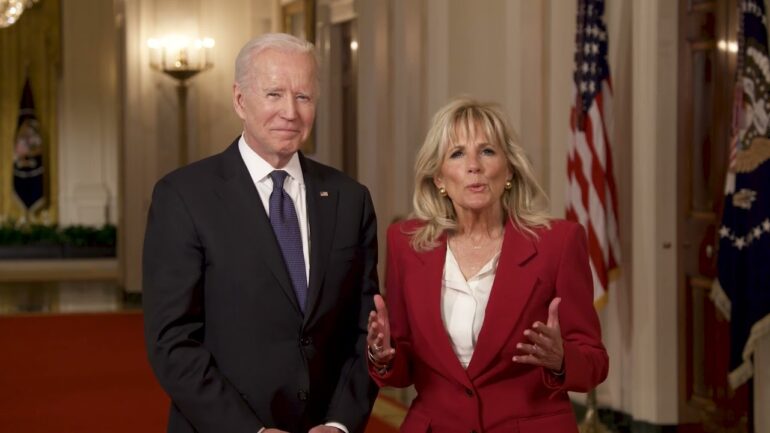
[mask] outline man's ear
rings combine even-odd
[[[244,121],[246,116],[244,104],[244,95],[240,86],[236,83],[233,84],[232,99],[234,109],[240,118]]]

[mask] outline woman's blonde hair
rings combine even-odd
[[[484,103],[468,98],[457,98],[441,108],[434,116],[425,140],[417,155],[415,166],[415,188],[413,198],[413,217],[426,223],[412,233],[411,244],[416,251],[427,251],[437,246],[437,239],[446,231],[454,231],[457,227],[456,215],[450,199],[441,195],[434,182],[434,177],[438,175],[450,144],[458,142],[458,136],[470,137],[471,132],[483,133],[490,142],[497,143],[505,154],[512,176],[510,189],[504,190],[501,200],[504,216],[511,219],[514,226],[535,237],[534,228],[548,227],[550,218],[545,208],[547,201],[545,193],[536,181],[531,165],[512,130],[507,124],[501,110],[494,104]]]

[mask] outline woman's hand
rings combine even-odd
[[[368,328],[367,342],[371,360],[379,366],[384,366],[388,365],[395,355],[395,350],[391,345],[389,320],[387,308],[383,299],[379,294],[374,296],[375,311],[371,311],[369,315],[367,330]]]
[[[532,329],[527,329],[524,333],[528,340],[527,342],[518,343],[517,347],[524,355],[518,355],[513,357],[513,361],[525,364],[540,366],[551,369],[555,374],[563,374],[563,368],[564,352],[558,316],[558,309],[561,299],[558,297],[552,300],[549,306],[547,325],[538,321],[533,324]]]

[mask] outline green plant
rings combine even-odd
[[[75,225],[64,227],[56,225],[28,224],[18,224],[14,221],[7,221],[0,225],[0,245],[58,245],[81,246],[116,246],[116,226],[108,224],[100,227],[94,227],[82,225]]]
[[[100,228],[80,225],[74,225],[60,229],[61,244],[76,246],[114,246],[116,242],[116,230],[115,226],[109,225],[105,225]]]

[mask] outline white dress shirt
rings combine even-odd
[[[286,171],[289,175],[285,178],[283,187],[292,200],[294,204],[299,224],[303,248],[306,277],[309,282],[309,227],[307,215],[306,196],[306,189],[298,155],[295,153],[285,167],[279,169]],[[273,182],[270,173],[277,170],[257,154],[246,142],[242,134],[239,143],[239,150],[258,192],[266,212],[269,218],[269,201],[273,188]]]
[[[451,341],[454,352],[464,368],[468,367],[472,357],[485,316],[485,311],[493,283],[500,254],[499,252],[485,264],[477,274],[466,280],[454,255],[449,247],[447,247],[441,297],[441,309],[442,319]]]
[[[309,251],[310,247],[306,200],[306,188],[298,155],[295,153],[285,167],[280,168],[289,174],[284,181],[283,187],[292,200],[297,214],[303,247],[306,276],[309,282]],[[266,212],[269,218],[269,199],[273,189],[273,182],[270,173],[276,169],[263,159],[252,149],[248,146],[242,134],[238,144],[241,156],[256,187]],[[325,425],[339,429],[345,433],[350,433],[344,424],[329,421]],[[264,432],[264,426],[258,433]]]

